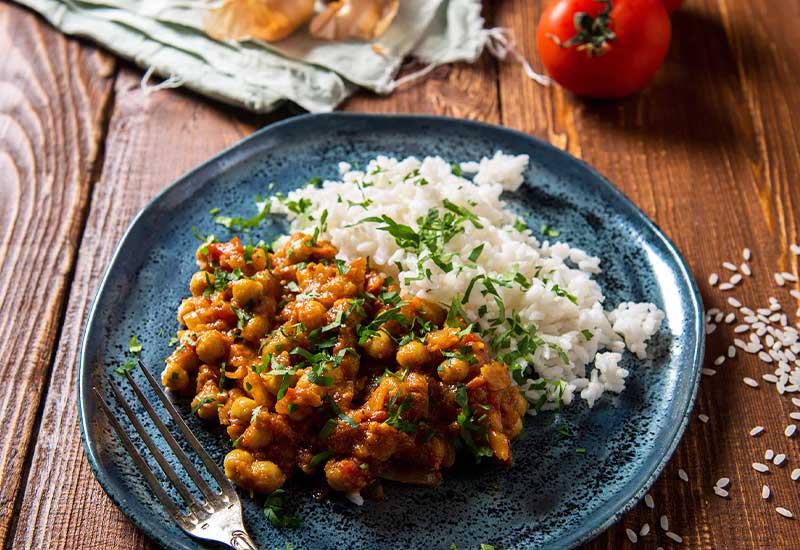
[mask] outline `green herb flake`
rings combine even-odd
[[[454,163],[452,164],[451,165],[451,170],[452,174],[458,177],[463,177],[463,173],[461,169],[460,165]]]
[[[335,454],[332,450],[327,450],[322,452],[315,454],[311,459],[309,463],[311,467],[315,467],[321,463],[327,460],[327,459]]]
[[[206,397],[194,406],[192,407],[191,412],[193,414],[197,413],[199,409],[206,405],[211,403],[216,402],[216,399],[212,397]]]
[[[285,512],[286,505],[285,500],[285,489],[277,489],[266,498],[264,508],[264,513],[267,518],[274,527],[279,529],[288,528],[296,528],[303,522],[299,517],[287,515]]]
[[[548,237],[556,237],[560,236],[560,231],[553,229],[547,224],[543,224],[541,227],[540,232],[543,236]]]
[[[129,342],[129,350],[131,354],[137,355],[141,353],[142,349],[142,345],[139,341],[137,335],[133,335]]]
[[[594,336],[594,334],[589,330],[585,329],[581,331],[582,334],[587,341],[590,341]]]
[[[468,259],[472,262],[476,262],[480,256],[484,248],[485,244],[486,243],[482,243],[471,251],[468,257]]]

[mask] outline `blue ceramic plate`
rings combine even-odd
[[[627,356],[628,388],[619,396],[602,399],[591,411],[581,402],[561,412],[534,416],[513,446],[513,467],[473,466],[469,460],[447,472],[441,487],[423,488],[386,483],[386,500],[358,507],[338,498],[316,501],[301,479],[288,484],[289,508],[304,520],[300,528],[277,532],[262,514],[261,501],[243,495],[245,523],[262,550],[282,548],[289,541],[298,549],[449,549],[453,542],[462,550],[488,543],[498,548],[571,548],[592,538],[613,524],[644,495],[674,450],[685,427],[697,390],[704,345],[701,299],[685,263],[671,243],[639,209],[594,170],[564,152],[524,134],[480,123],[436,117],[333,114],[300,117],[269,126],[194,170],[161,193],[141,211],[123,237],[102,282],[84,334],[80,368],[81,424],[88,457],[103,488],[135,523],[165,547],[180,549],[204,547],[170,523],[98,410],[92,386],[109,395],[108,379],[123,360],[130,336],[137,333],[144,347],[142,358],[151,371],[159,374],[169,353],[168,338],[178,327],[175,314],[195,267],[192,255],[197,245],[189,228],[226,237],[208,213],[213,206],[235,215],[251,212],[253,198],[274,181],[273,191],[289,191],[314,177],[337,178],[339,160],[363,164],[381,153],[398,157],[438,155],[455,162],[490,156],[497,150],[531,156],[524,187],[506,198],[534,229],[546,223],[561,230],[561,238],[603,259],[604,273],[598,277],[610,307],[626,300],[654,302],[667,313],[663,328],[651,344],[651,358],[641,362]],[[210,430],[191,417],[189,424],[220,465],[229,444],[221,431]],[[274,219],[248,236],[269,241],[285,229]],[[574,434],[570,438],[558,434],[564,424]],[[188,405],[179,404],[189,418]]]

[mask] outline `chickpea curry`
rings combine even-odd
[[[381,479],[428,485],[439,483],[442,469],[452,465],[457,452],[471,453],[477,459],[492,457],[505,465],[511,462],[510,440],[520,433],[528,404],[511,380],[506,365],[492,359],[485,343],[453,309],[401,293],[396,281],[370,267],[368,259],[340,260],[333,244],[299,232],[273,253],[265,247],[243,246],[239,239],[203,243],[195,254],[200,270],[190,278],[191,297],[184,299],[178,310],[180,344],[166,362],[161,382],[172,391],[193,397],[192,408],[201,418],[224,425],[233,447],[224,460],[225,474],[241,487],[268,494],[281,487],[296,471],[324,477],[332,490],[382,498]]]

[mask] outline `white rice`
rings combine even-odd
[[[528,156],[509,156],[498,152],[493,158],[460,164],[462,172],[475,174],[472,180],[454,174],[451,164],[438,157],[396,159],[379,156],[360,171],[344,163],[340,165],[341,181],[326,181],[320,187],[310,186],[290,193],[285,201],[311,200],[311,205],[301,215],[290,211],[284,203],[274,205],[274,211],[286,213],[292,223],[291,230],[312,233],[327,210],[327,227],[319,234],[339,248],[339,256],[345,259],[367,256],[372,264],[396,279],[404,292],[449,306],[454,297],[463,297],[472,283],[472,290],[462,306],[470,322],[477,323],[484,332],[490,329],[490,320],[502,317],[494,295],[485,294],[481,277],[512,280],[517,273],[530,287],[526,288],[517,282],[493,286],[506,309],[501,329],[509,326],[508,318],[517,313],[523,326],[536,326],[536,334],[545,342],[520,363],[532,366],[533,372],[521,388],[531,403],[543,403],[542,410],[571,403],[577,394],[591,407],[606,392],[621,393],[629,372],[619,364],[626,348],[642,360],[647,354],[647,341],[659,330],[664,314],[654,304],[625,302],[606,311],[603,292],[591,276],[600,272],[600,259],[560,241],[539,240],[530,229],[515,228],[518,217],[506,208],[500,193],[515,190],[522,184]],[[417,231],[418,221],[434,209],[445,214],[445,199],[475,214],[479,227],[469,221],[444,247],[445,254],[452,254],[453,269],[446,272],[433,261],[425,250],[402,249],[389,232],[377,229],[385,224],[363,221],[367,217],[386,216]],[[474,262],[468,257],[482,244],[484,248]],[[517,348],[514,342],[499,352]]]

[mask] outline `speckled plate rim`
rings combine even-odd
[[[441,123],[462,125],[493,132],[505,132],[522,141],[529,141],[554,153],[568,163],[578,163],[596,178],[618,200],[629,208],[629,215],[634,216],[660,240],[672,257],[687,290],[694,321],[691,332],[686,332],[692,339],[693,348],[691,369],[693,376],[690,397],[683,405],[680,422],[673,427],[670,442],[661,458],[649,470],[638,487],[632,487],[621,496],[618,505],[608,507],[604,520],[594,525],[583,525],[556,545],[548,544],[540,549],[568,550],[590,541],[613,525],[644,497],[671,458],[686,428],[697,397],[705,348],[704,308],[698,287],[685,261],[673,243],[643,211],[601,174],[585,162],[533,136],[501,126],[476,121],[439,116],[421,115],[343,113],[301,115],[268,125],[191,170],[161,191],[136,214],[117,244],[94,297],[83,332],[79,360],[78,411],[83,445],[93,474],[112,500],[133,523],[158,543],[166,547],[190,550],[191,548],[172,540],[172,534],[140,513],[138,501],[130,502],[124,497],[125,493],[100,465],[94,440],[90,438],[89,422],[84,401],[91,395],[92,383],[87,349],[91,332],[97,329],[99,301],[113,268],[126,245],[132,230],[143,216],[175,188],[184,184],[203,172],[218,164],[229,164],[227,157],[238,156],[237,151],[247,148],[270,134],[278,133],[288,127],[307,123],[312,119],[334,119],[346,124],[348,120],[383,119],[410,120],[433,125]]]

